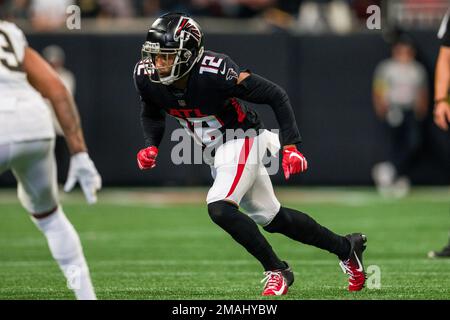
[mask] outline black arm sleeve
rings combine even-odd
[[[141,104],[142,108],[141,113],[141,125],[143,130],[145,142],[145,146],[154,146],[159,147],[161,141],[164,134],[165,128],[165,113],[161,112],[145,102],[141,99]]]
[[[301,142],[301,137],[296,122],[293,110],[286,91],[278,85],[256,74],[251,74],[239,84],[232,89],[231,95],[249,102],[261,104],[266,104],[270,105],[274,112],[280,128],[280,132],[282,143],[283,145],[298,144]]]
[[[144,80],[146,76],[145,73],[141,75],[142,67],[141,69],[142,63],[140,60],[136,65],[133,72],[133,79],[135,87],[140,99],[141,110],[140,119],[146,146],[157,146],[158,148],[164,134],[165,128],[165,112],[156,106],[152,104],[146,93],[148,93],[148,88]]]

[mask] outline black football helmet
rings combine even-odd
[[[165,85],[169,85],[188,74],[194,65],[198,62],[202,55],[204,50],[203,43],[203,34],[197,22],[185,14],[179,13],[168,13],[158,18],[152,25],[148,32],[146,40],[142,48],[142,59],[149,77],[152,82],[161,83]],[[164,69],[171,67],[170,75],[162,77],[155,63],[158,55],[174,55],[174,60],[172,65],[164,67]]]

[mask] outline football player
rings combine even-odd
[[[274,155],[280,147],[279,136],[264,129],[257,113],[245,105],[242,101],[271,105],[279,124],[282,143],[282,165],[286,179],[307,169],[307,161],[298,148],[301,139],[289,98],[282,88],[257,74],[241,68],[225,54],[204,50],[202,32],[197,22],[188,16],[180,13],[169,13],[158,18],[151,27],[142,48],[142,60],[136,64],[134,72],[135,85],[140,96],[142,108],[141,120],[146,146],[137,153],[138,167],[143,170],[154,168],[165,127],[166,114],[175,118],[189,133],[193,138],[205,148],[215,147],[212,161],[209,161],[214,182],[207,195],[207,208],[211,219],[260,262],[265,270],[263,296],[286,294],[295,277],[289,265],[278,257],[259,229],[258,224],[271,233],[280,233],[299,242],[315,246],[335,254],[341,261],[341,267],[349,276],[349,291],[361,290],[365,282],[365,275],[362,263],[362,255],[365,248],[366,236],[360,233],[340,236],[322,226],[305,213],[281,206],[274,193],[270,178],[261,160],[267,149]],[[245,136],[229,137],[229,130],[245,132]]]
[[[437,126],[443,130],[447,131],[448,141],[447,155],[450,156],[450,133],[449,129],[450,117],[450,100],[448,94],[450,87],[450,8],[442,22],[438,35],[441,40],[441,45],[436,65],[435,86],[435,92],[434,101],[435,105],[434,110],[434,121]],[[427,255],[431,258],[450,258],[450,239],[449,242],[441,251],[430,251]]]
[[[22,31],[12,23],[0,20],[0,174],[8,170],[12,171],[18,183],[18,196],[22,206],[31,214],[31,219],[46,237],[51,253],[66,277],[77,298],[89,300],[96,298],[78,234],[65,215],[58,199],[56,169],[54,154],[54,145],[55,135],[50,112],[43,98],[47,98],[51,102],[64,133],[71,155],[70,166],[65,190],[70,191],[78,181],[89,203],[97,202],[96,192],[101,186],[101,178],[88,154],[76,106],[73,98],[56,73],[35,50],[29,47]]]

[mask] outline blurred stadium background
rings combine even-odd
[[[361,298],[419,298],[450,299],[449,261],[426,261],[426,251],[440,248],[447,240],[450,214],[450,153],[447,135],[438,129],[432,122],[432,94],[429,100],[428,115],[424,122],[424,143],[411,174],[413,192],[403,199],[382,199],[375,191],[371,176],[372,166],[388,157],[390,141],[383,125],[376,117],[372,103],[372,80],[376,65],[390,55],[390,44],[399,32],[408,32],[417,44],[417,58],[427,69],[430,93],[433,89],[434,67],[439,47],[436,32],[449,4],[442,0],[332,0],[328,1],[294,0],[78,0],[0,0],[0,15],[17,23],[25,32],[30,45],[40,52],[50,45],[58,45],[65,53],[65,68],[74,75],[76,96],[90,153],[103,179],[105,189],[99,196],[100,204],[90,207],[85,205],[80,194],[61,195],[67,214],[80,233],[100,298],[250,298],[255,294],[257,264],[210,222],[203,204],[211,177],[207,165],[172,165],[170,131],[178,126],[170,118],[156,168],[143,174],[137,167],[135,157],[143,142],[139,121],[139,106],[132,79],[132,69],[140,57],[140,50],[148,28],[158,15],[170,11],[186,11],[198,20],[206,34],[205,45],[207,49],[226,53],[239,64],[282,85],[290,96],[304,141],[303,150],[309,162],[309,171],[285,182],[281,172],[272,177],[281,200],[307,212],[324,224],[343,233],[360,228],[369,235],[368,264],[378,264],[383,270],[383,291],[362,293]],[[45,240],[27,219],[16,198],[13,177],[10,173],[0,176],[0,298],[71,298],[45,246]],[[340,292],[346,281],[328,255],[309,248],[300,249],[293,242],[270,235],[275,247],[292,260],[298,276],[298,287],[289,298],[352,298]],[[66,8],[70,5],[80,6],[82,17],[80,30],[68,30],[66,26]],[[366,25],[369,5],[378,5],[381,9],[381,30],[369,30]],[[58,143],[57,150],[60,182],[65,181],[69,157],[63,144]],[[276,128],[277,124],[269,107],[257,106],[267,128]],[[243,287],[227,292],[225,284],[238,279]],[[223,242],[223,251],[209,244]],[[160,280],[165,281],[164,288],[157,289]]]
[[[171,10],[185,10],[198,18],[206,35],[205,44],[207,49],[226,53],[240,65],[262,75],[283,86],[290,96],[304,141],[303,149],[310,163],[308,172],[289,181],[291,185],[372,185],[370,173],[373,165],[387,157],[391,145],[382,123],[376,119],[372,104],[372,78],[376,65],[391,54],[389,44],[399,29],[406,30],[413,36],[418,48],[418,60],[427,68],[430,91],[433,87],[434,67],[439,45],[436,35],[438,27],[448,5],[448,1],[362,1],[277,1],[273,0],[171,1],[89,1],[1,0],[2,11],[25,30],[30,45],[40,51],[50,45],[57,45],[65,51],[65,67],[72,72],[76,81],[76,95],[91,155],[102,175],[106,186],[153,185],[179,186],[206,185],[210,182],[209,167],[197,165],[195,170],[171,164],[169,151],[175,143],[170,141],[170,132],[179,125],[171,120],[159,157],[158,168],[143,175],[135,165],[135,155],[143,143],[139,120],[139,108],[131,74],[135,63],[140,59],[140,49],[150,25],[158,14]],[[414,184],[448,184],[450,177],[450,158],[445,134],[432,124],[432,94],[430,96],[428,117],[425,122],[425,142],[411,174]],[[367,6],[373,3],[382,7],[382,30],[368,30],[366,26]],[[67,30],[65,8],[72,3],[80,6],[82,15],[81,30]],[[276,121],[269,107],[258,106],[267,127],[277,128]],[[60,179],[64,179],[68,163],[66,158],[60,161]],[[0,181],[1,185],[13,183],[12,178],[3,176]],[[276,184],[285,183],[282,174],[273,177]]]

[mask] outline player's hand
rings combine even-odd
[[[97,191],[101,189],[102,184],[102,180],[94,164],[86,152],[82,152],[74,154],[71,158],[69,170],[67,180],[64,187],[64,192],[70,192],[73,188],[78,181],[80,185],[88,203],[92,204],[97,202]]]
[[[155,145],[150,147],[146,148],[139,151],[137,155],[137,161],[138,165],[141,170],[145,170],[154,168],[156,165],[156,158],[158,153],[158,149]]]
[[[300,173],[306,171],[308,166],[307,161],[303,154],[299,152],[295,146],[285,146],[283,150],[282,168],[283,168],[284,173],[286,181],[289,179],[290,175]]]
[[[447,131],[449,127],[450,119],[450,104],[446,101],[441,101],[435,105],[434,112],[434,121],[437,126],[443,130]]]

